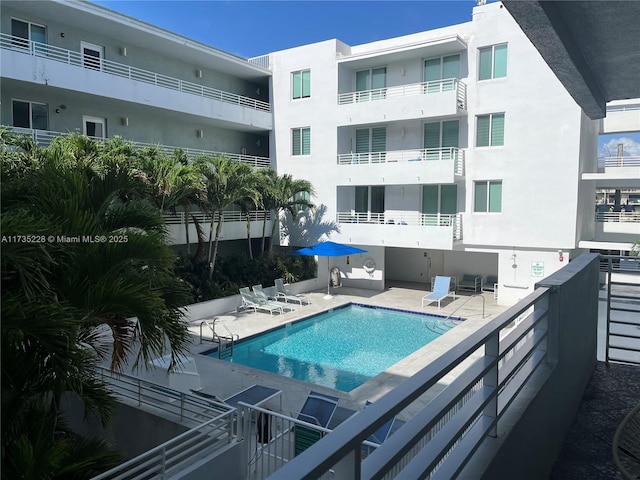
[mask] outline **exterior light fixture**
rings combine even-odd
[[[563,262],[564,260],[564,253],[562,249],[558,250],[558,258],[560,262]]]

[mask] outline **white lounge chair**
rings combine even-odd
[[[280,303],[276,302],[274,297],[269,297],[264,291],[261,284],[252,286],[252,290],[254,295],[257,299],[260,304],[271,304],[290,311],[296,310],[294,308],[285,304]]]
[[[299,294],[294,294],[287,290],[285,286],[282,278],[275,279],[276,295],[277,300],[281,299],[285,302],[296,302],[302,305],[311,303],[308,298],[303,295]]]
[[[285,313],[281,305],[274,302],[263,303],[258,299],[250,292],[249,287],[243,287],[239,289],[242,300],[241,308],[250,308],[254,310],[254,312],[259,311],[257,310],[268,311],[272,316],[274,311],[278,311],[280,313]]]
[[[422,306],[423,308],[426,302],[431,303],[429,302],[437,301],[439,310],[441,300],[452,294],[454,300],[455,298],[455,292],[450,290],[451,277],[436,276],[432,292],[422,298]]]

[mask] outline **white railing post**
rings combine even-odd
[[[483,415],[492,419],[496,419],[498,415],[498,395],[497,391],[498,383],[498,363],[499,347],[500,343],[499,338],[499,331],[496,331],[486,342],[484,355],[492,360],[492,367],[483,378],[483,385],[496,390],[495,393],[483,411]],[[493,437],[497,437],[497,421],[489,431],[489,436]]]

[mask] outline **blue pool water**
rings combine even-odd
[[[455,321],[446,321],[441,317],[417,314],[396,310],[351,304],[269,332],[235,343],[232,362],[343,391],[349,391],[359,386],[433,340],[455,325]],[[217,351],[208,354],[217,358]]]

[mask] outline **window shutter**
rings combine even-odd
[[[355,191],[355,211],[360,213],[368,211],[368,186],[356,186]]]
[[[310,129],[308,128],[304,128],[306,129],[302,129],[302,154],[305,155],[309,155],[310,153]]]
[[[454,185],[441,185],[441,196],[440,213],[445,214],[457,214],[457,185],[453,184]]]
[[[424,126],[424,148],[440,148],[440,122],[436,122],[434,123],[426,123]]]
[[[360,129],[356,130],[356,142],[355,153],[368,153],[370,146],[370,131],[367,127],[367,129]]]
[[[506,77],[507,73],[507,44],[502,44],[494,47],[494,70],[493,77],[496,78]]]
[[[490,47],[479,49],[479,80],[484,80],[492,78],[492,48]]]
[[[372,138],[371,147],[371,152],[384,152],[386,149],[386,127],[379,127],[377,128],[372,128],[371,133]]]
[[[301,155],[301,133],[300,129],[296,129],[292,130],[292,155]]]
[[[504,145],[504,114],[492,114],[491,131],[491,146],[500,146]]]
[[[476,145],[478,147],[489,146],[490,115],[476,117],[477,119]]]
[[[384,213],[385,209],[385,186],[371,186],[371,213]]]
[[[442,147],[459,147],[459,123],[458,119],[453,121],[444,121],[442,124]]]
[[[436,214],[438,211],[438,185],[423,185],[422,194],[423,192],[422,205],[422,214]]]

